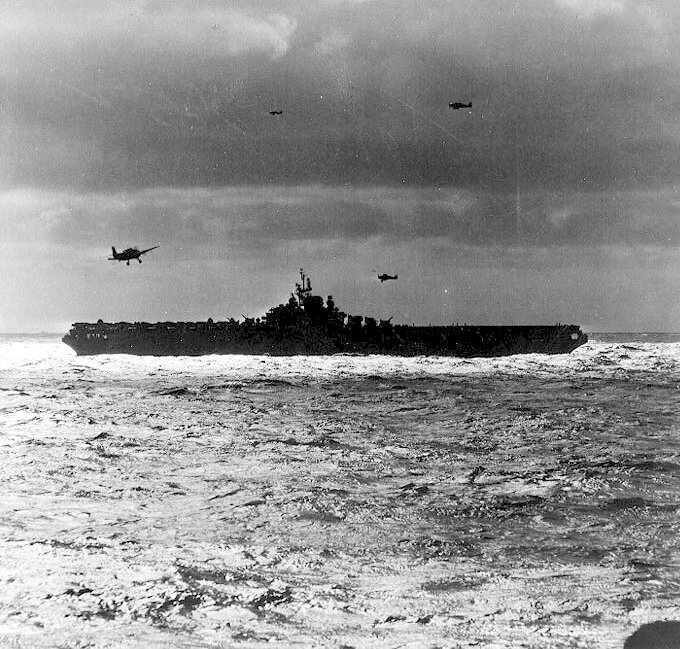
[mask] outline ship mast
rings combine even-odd
[[[304,270],[300,267],[300,283],[296,283],[296,289],[295,294],[297,298],[299,304],[302,305],[304,301],[304,298],[310,294],[312,290],[310,278],[305,275]]]

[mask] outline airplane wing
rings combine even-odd
[[[140,251],[139,254],[144,254],[150,251],[159,247],[160,246],[155,246],[148,249]]]

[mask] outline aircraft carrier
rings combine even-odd
[[[349,315],[339,310],[330,295],[326,300],[312,292],[311,280],[300,270],[300,280],[287,303],[273,307],[261,318],[245,318],[241,320],[190,322],[118,322],[74,323],[62,341],[75,350],[78,355],[121,354],[164,356],[223,354],[319,355],[342,353],[367,355],[378,354],[406,356],[435,355],[465,357],[490,357],[532,353],[555,354],[568,353],[587,342],[588,338],[577,325],[477,326],[421,326],[398,324],[369,317]]]

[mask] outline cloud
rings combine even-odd
[[[252,15],[245,11],[236,11],[214,3],[207,4],[197,7],[195,3],[144,3],[137,0],[125,0],[114,3],[94,3],[77,0],[65,0],[39,9],[35,3],[27,2],[4,7],[0,27],[1,46],[6,62],[22,66],[24,55],[46,57],[57,56],[59,52],[71,56],[89,51],[95,54],[107,47],[108,55],[122,58],[142,52],[151,57],[165,56],[177,52],[187,56],[231,56],[254,50],[262,50],[278,57],[286,52],[296,28],[296,21],[282,13]]]
[[[674,33],[680,21],[680,9],[665,0],[652,6],[634,0],[553,3],[490,1],[485,3],[396,0],[389,2],[247,2],[220,3],[158,2],[86,3],[67,0],[57,3],[14,3],[5,8],[0,26],[0,72],[5,90],[0,171],[9,184],[109,192],[159,186],[221,186],[237,184],[352,184],[463,187],[492,194],[510,191],[518,165],[524,185],[551,190],[573,188],[584,182],[596,190],[670,183],[677,175],[680,146],[678,126],[680,55]],[[475,109],[467,113],[447,109],[451,100],[472,100]],[[273,107],[284,111],[276,120],[268,114]],[[580,7],[591,7],[588,19],[579,16]]]
[[[345,34],[336,30],[335,30],[323,36],[316,44],[316,49],[318,53],[325,56],[328,55],[336,55],[341,51],[347,48],[350,43],[349,37]]]
[[[600,15],[608,15],[622,12],[627,4],[625,0],[553,0],[558,7],[562,7],[570,9],[579,15],[590,17]]]
[[[160,241],[193,256],[198,249],[214,249],[218,255],[261,255],[274,248],[295,247],[306,241],[314,245],[355,245],[371,241],[389,246],[429,242],[447,246],[505,246],[529,248],[580,245],[680,245],[680,190],[673,188],[644,192],[524,194],[518,204],[515,195],[490,196],[465,189],[390,188],[382,187],[348,188],[313,185],[215,188],[211,189],[179,189],[161,188],[121,194],[77,194],[25,190],[0,193],[1,226],[6,241],[42,241],[86,254],[88,250],[135,244],[147,246]]]

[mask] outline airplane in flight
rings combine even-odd
[[[397,280],[398,276],[396,275],[392,276],[387,274],[382,274],[378,275],[378,278],[382,284],[384,281],[393,280]]]
[[[451,102],[453,103],[449,103],[449,108],[456,110],[463,108],[471,108],[472,106],[472,102],[466,103],[468,104],[457,102]]]
[[[272,110],[268,112],[270,113],[269,114],[273,116],[278,115],[282,115],[283,110]]]
[[[142,263],[141,255],[159,247],[160,246],[154,246],[154,247],[140,251],[137,247],[129,248],[121,252],[116,251],[115,247],[112,247],[112,252],[113,256],[108,258],[108,260],[126,261],[129,266],[130,260],[135,259],[140,263]]]

